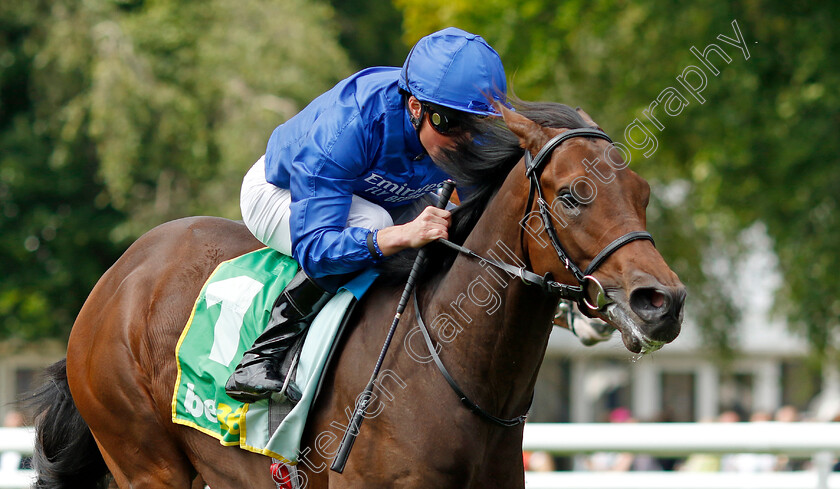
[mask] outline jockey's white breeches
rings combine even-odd
[[[240,204],[243,219],[247,227],[256,238],[264,244],[287,255],[292,255],[292,247],[290,227],[290,216],[291,194],[290,190],[280,188],[266,181],[264,155],[251,168],[244,177],[241,189]],[[346,227],[361,227],[373,230],[385,228],[393,225],[393,220],[390,214],[382,207],[353,194]]]

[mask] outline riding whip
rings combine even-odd
[[[426,257],[426,248],[421,248],[416,257],[407,281],[386,339],[368,384],[363,392],[341,441],[335,458],[331,466],[331,470],[342,474],[351,450],[358,434],[369,404],[373,389],[386,354],[401,316],[404,311],[416,281],[417,276],[424,264]],[[455,181],[447,180],[442,185],[436,207],[443,209],[447,204],[455,187]]]

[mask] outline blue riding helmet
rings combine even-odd
[[[499,55],[482,37],[454,27],[450,27],[424,37],[416,43],[409,54],[400,72],[399,87],[412,94],[419,100],[478,115],[501,115],[487,98],[504,103],[506,99],[506,79],[504,69]]]

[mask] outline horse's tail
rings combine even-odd
[[[35,416],[36,434],[33,464],[37,477],[33,489],[80,489],[105,488],[110,481],[109,472],[90,430],[77,408],[71,396],[67,379],[66,360],[62,360],[46,368],[46,382],[27,401]]]

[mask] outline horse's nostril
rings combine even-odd
[[[630,294],[630,307],[637,316],[644,322],[643,329],[645,335],[650,339],[667,343],[674,340],[680,332],[681,312],[685,296],[684,288],[661,287],[644,287],[636,289]]]
[[[656,308],[660,308],[664,305],[665,301],[665,296],[661,293],[657,291],[653,291],[655,292],[651,293],[650,300],[651,304]]]
[[[664,313],[668,306],[668,298],[662,291],[652,288],[639,288],[632,292],[630,298],[630,306],[637,315],[647,321],[656,320]]]

